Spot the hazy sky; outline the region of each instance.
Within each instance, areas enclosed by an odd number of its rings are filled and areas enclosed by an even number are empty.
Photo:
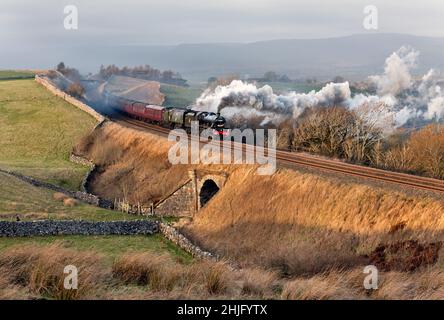
[[[403,33],[432,36],[444,36],[444,1],[440,0],[389,0],[364,1],[360,0],[295,0],[178,0],[127,0],[123,1],[105,0],[0,0],[0,43],[4,46],[14,49],[21,46],[38,47],[42,46],[72,44],[78,45],[93,44],[99,45],[114,44],[170,44],[206,42],[247,42],[283,38],[310,38],[329,37],[369,32],[362,27],[364,16],[363,10],[366,5],[375,5],[379,11],[379,32]],[[69,4],[77,5],[79,13],[79,29],[75,31],[66,31],[63,26],[64,15],[63,8]]]

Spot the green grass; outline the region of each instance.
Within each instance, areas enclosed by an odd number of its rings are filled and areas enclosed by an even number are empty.
[[[77,190],[88,168],[80,165],[74,164],[69,161],[69,155],[75,143],[92,129],[96,122],[93,118],[59,98],[54,96],[43,87],[32,80],[0,81],[0,168],[6,168],[73,190]]]
[[[46,189],[36,187],[26,183],[16,178],[0,172],[0,220],[14,220],[18,215],[22,221],[44,219],[54,219],[61,220],[66,219],[98,221],[123,220],[129,220],[140,219],[142,217],[104,209],[82,203],[79,203],[73,207],[65,206],[62,201],[53,199],[54,192]]]
[[[186,107],[194,103],[195,101],[200,95],[204,91],[200,88],[196,87],[183,87],[172,85],[165,84],[161,84],[160,90],[165,96],[165,100],[163,105],[167,107]]]
[[[0,252],[12,246],[19,245],[27,245],[32,244],[43,245],[47,245],[55,243],[61,243],[64,247],[71,248],[82,251],[89,250],[96,251],[104,255],[108,262],[112,263],[115,258],[123,254],[131,252],[142,252],[149,251],[170,254],[181,262],[188,263],[192,261],[192,257],[187,253],[170,242],[159,234],[145,236],[141,235],[135,236],[80,236],[50,236],[34,237],[12,238],[2,238],[0,241]]]
[[[26,71],[3,70],[0,70],[0,80],[4,80],[21,79],[27,79],[32,78],[36,75],[32,72]]]
[[[53,95],[33,80],[12,80],[10,81],[0,81],[0,168],[12,170],[76,191],[89,168],[71,163],[68,157],[75,143],[92,129],[96,122],[93,118]],[[81,203],[72,207],[64,205],[62,201],[54,199],[54,192],[41,188],[35,187],[7,174],[0,173],[0,220],[15,220],[18,215],[21,220],[52,219],[77,219],[97,221],[140,219],[140,217],[103,209]],[[0,251],[14,245],[37,244],[44,245],[59,242],[64,246],[80,250],[94,250],[104,255],[110,263],[119,255],[132,251],[144,251],[167,252],[183,262],[192,261],[191,256],[158,234],[149,236],[54,236],[19,238],[0,238]],[[0,72],[0,76],[7,76],[6,72]]]

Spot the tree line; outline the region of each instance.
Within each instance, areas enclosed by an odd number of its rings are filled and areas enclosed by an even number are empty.
[[[183,86],[187,86],[187,80],[183,79],[179,73],[169,70],[161,71],[148,65],[144,65],[132,67],[125,66],[121,68],[115,65],[109,65],[107,66],[101,65],[99,72],[99,76],[100,76],[102,80],[107,80],[113,75],[118,75],[131,77],[161,82]]]

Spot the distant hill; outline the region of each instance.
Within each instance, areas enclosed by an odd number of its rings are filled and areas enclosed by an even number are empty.
[[[421,52],[419,60],[418,72],[422,72],[432,67],[444,70],[444,38],[435,38],[393,34],[371,34],[369,35],[356,35],[338,38],[306,40],[278,40],[241,44],[185,44],[166,49],[161,55],[153,53],[151,59],[152,63],[160,64],[169,63],[170,67],[180,72],[186,77],[217,75],[231,73],[247,74],[251,76],[259,76],[269,70],[287,74],[293,78],[314,76],[321,78],[331,78],[337,75],[353,78],[358,78],[383,71],[384,60],[393,52],[405,45],[413,47]],[[147,55],[150,50],[141,48],[141,51],[147,50]]]
[[[417,73],[422,72],[432,67],[444,70],[444,38],[436,38],[397,34],[362,34],[343,37],[320,39],[290,39],[243,43],[184,44],[174,46],[98,46],[59,48],[55,51],[58,58],[51,58],[53,62],[61,60],[84,71],[95,71],[102,64],[112,64],[133,66],[147,63],[158,69],[171,69],[181,73],[185,79],[204,81],[210,76],[234,73],[257,77],[270,70],[296,78],[315,77],[321,80],[327,80],[337,75],[353,79],[361,79],[368,75],[381,72],[386,57],[404,45],[412,46],[421,52]],[[53,53],[48,48],[48,55],[43,55],[28,57],[21,55],[8,56],[8,52],[0,52],[0,61],[7,61],[11,64],[27,65],[44,66]]]

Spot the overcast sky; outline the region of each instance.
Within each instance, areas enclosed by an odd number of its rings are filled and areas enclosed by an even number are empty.
[[[26,45],[30,47],[71,44],[81,45],[90,44],[102,45],[113,44],[169,44],[215,42],[248,42],[284,38],[314,38],[339,36],[359,33],[374,32],[365,30],[362,25],[364,17],[363,9],[367,5],[375,5],[379,11],[379,28],[377,32],[392,33],[404,33],[431,36],[444,36],[444,0],[424,0],[420,1],[408,0],[379,0],[373,1],[351,0],[320,1],[316,0],[182,0],[124,0],[61,0],[0,0],[0,42],[4,47],[15,48]],[[75,31],[66,31],[63,26],[64,15],[63,10],[67,4],[77,5],[79,13],[79,29]]]

